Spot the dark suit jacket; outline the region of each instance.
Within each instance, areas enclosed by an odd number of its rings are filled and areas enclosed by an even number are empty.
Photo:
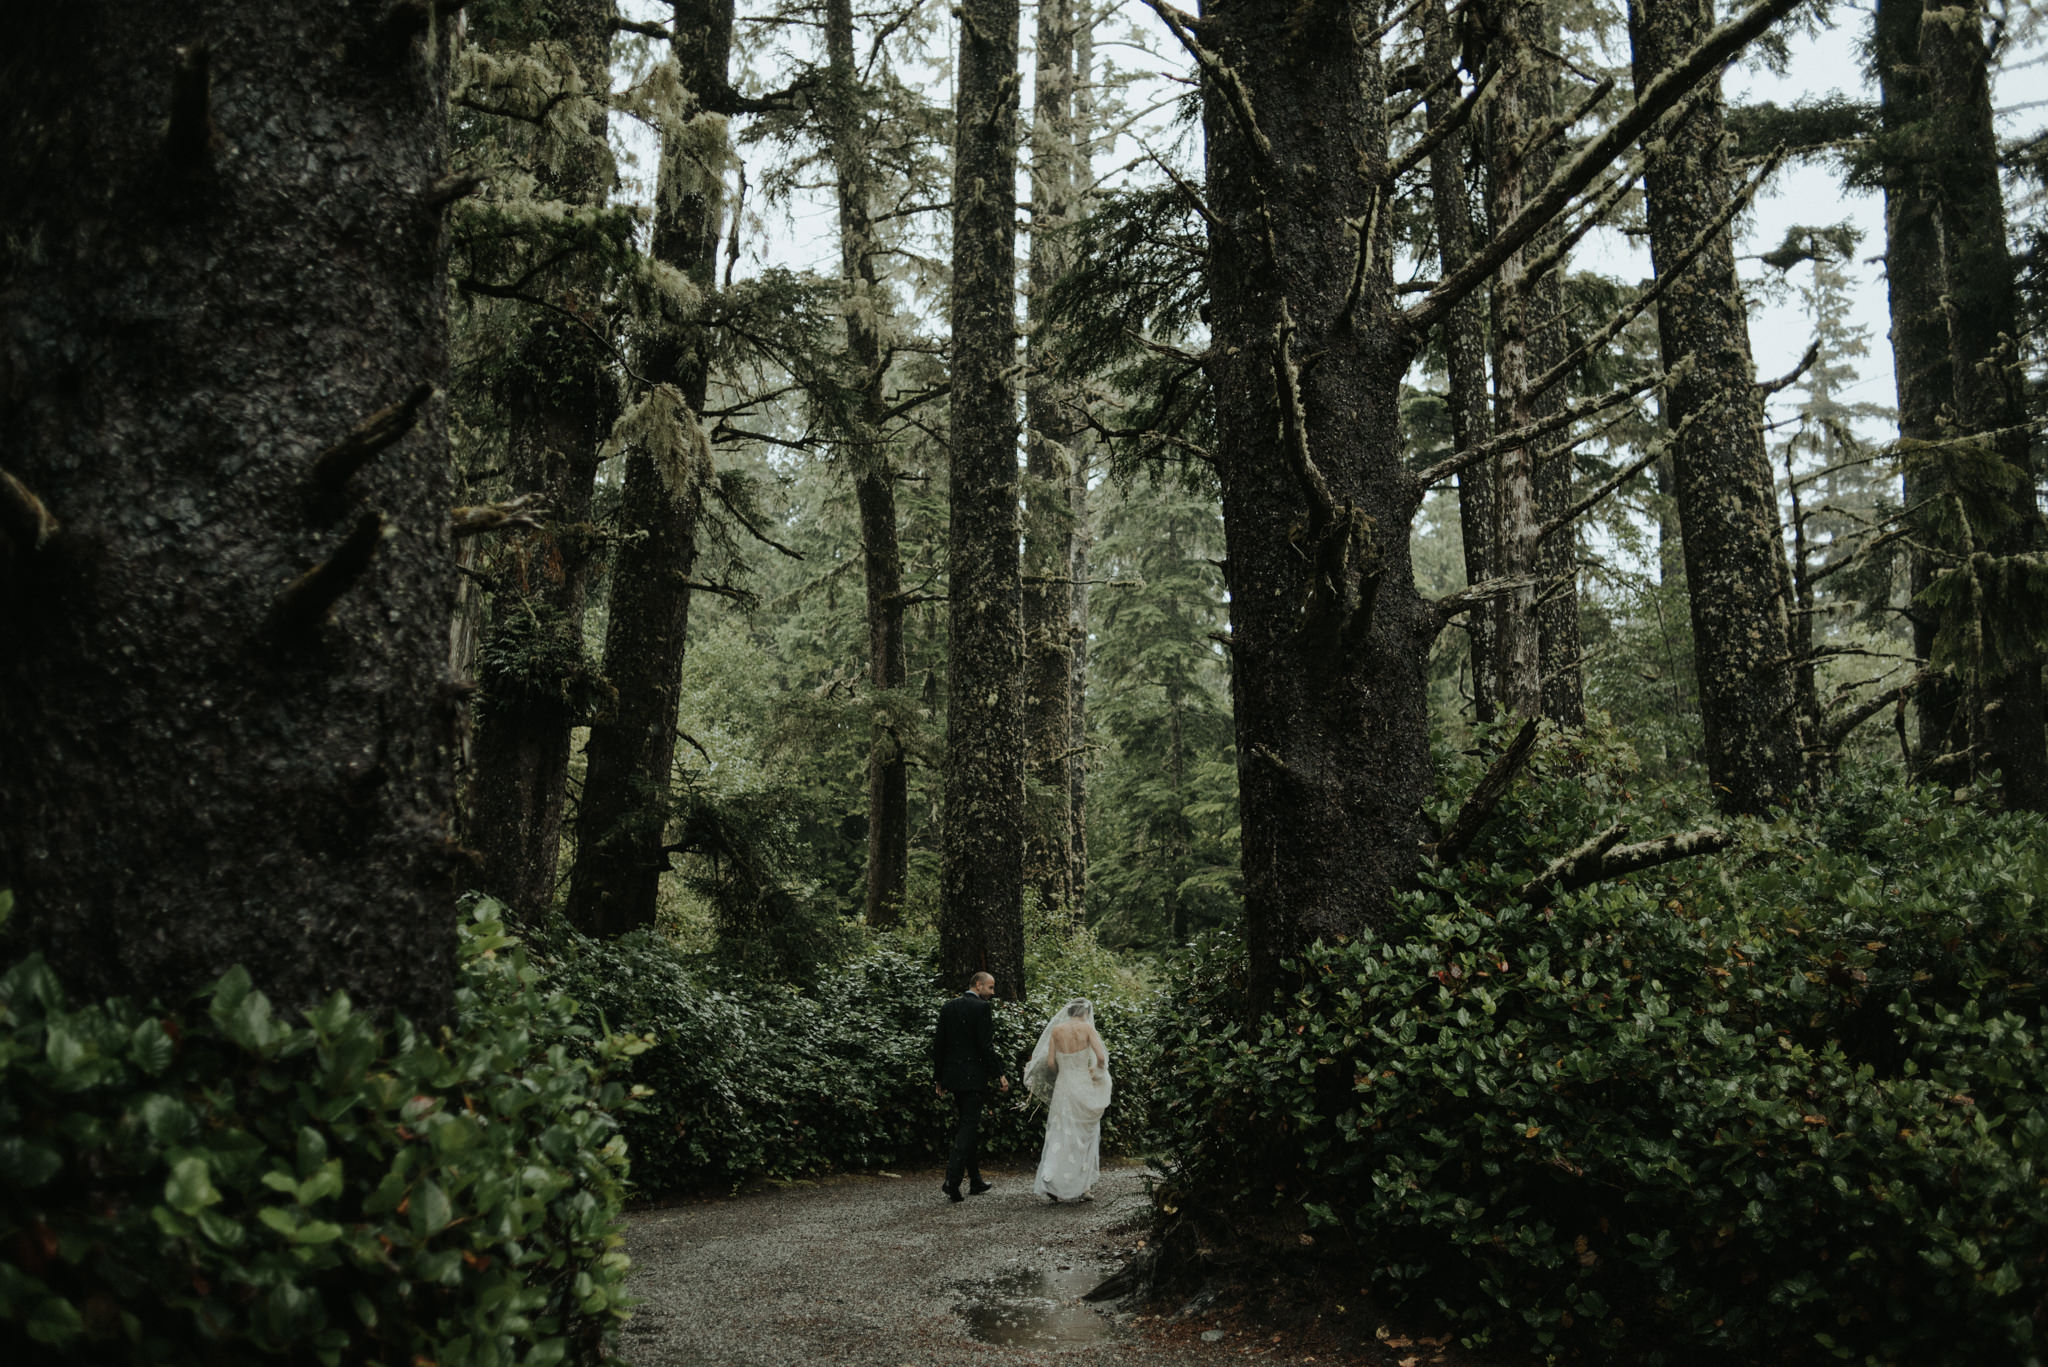
[[[948,1001],[940,1010],[932,1048],[936,1083],[950,1092],[986,1091],[1004,1072],[993,1045],[993,1014],[991,1005],[970,990]]]

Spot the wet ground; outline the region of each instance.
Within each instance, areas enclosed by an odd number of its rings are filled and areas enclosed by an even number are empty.
[[[938,1367],[964,1363],[1077,1367],[1128,1362],[1160,1367],[1219,1367],[1225,1363],[1371,1364],[1375,1367],[1453,1367],[1470,1359],[1441,1356],[1441,1346],[1382,1331],[1363,1348],[1340,1352],[1322,1333],[1269,1334],[1240,1308],[1208,1304],[1144,1309],[1080,1299],[1120,1266],[1142,1237],[1149,1208],[1140,1167],[1107,1166],[1091,1203],[1052,1205],[1031,1194],[1029,1172],[989,1170],[994,1192],[953,1205],[938,1191],[938,1172],[855,1176],[643,1211],[628,1218],[627,1244],[635,1266],[631,1286],[643,1302],[623,1334],[622,1353],[633,1367],[789,1367],[793,1364],[846,1364],[850,1367]]]

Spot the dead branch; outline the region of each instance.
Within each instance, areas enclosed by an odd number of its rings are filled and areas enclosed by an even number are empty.
[[[1886,708],[1903,701],[1937,671],[1923,666],[1903,683],[1882,691],[1825,721],[1822,726],[1823,742],[1826,752],[1835,753],[1855,729]]]
[[[1760,398],[1765,398],[1782,391],[1798,381],[1815,363],[1819,357],[1820,343],[1817,338],[1810,345],[1796,366],[1784,375],[1773,380],[1757,382],[1756,389]]]
[[[1710,32],[1687,56],[1653,80],[1630,109],[1584,147],[1509,222],[1401,319],[1403,325],[1418,334],[1441,319],[1451,306],[1491,277],[1503,262],[1535,236],[1631,144],[1708,75],[1799,4],[1800,0],[1759,0],[1744,13]]]
[[[1490,66],[1470,92],[1396,161],[1388,173],[1388,181],[1395,181],[1417,168],[1450,137],[1455,135],[1467,122],[1489,93],[1494,79],[1500,70],[1499,66]]]
[[[1732,834],[1711,827],[1665,836],[1637,844],[1615,847],[1615,841],[1627,833],[1627,826],[1617,826],[1552,864],[1546,871],[1516,891],[1517,899],[1529,900],[1539,893],[1560,894],[1599,882],[1678,860],[1719,852],[1734,843]]]
[[[803,554],[769,537],[757,527],[751,519],[736,506],[717,482],[713,480],[711,487],[715,497],[752,537],[792,559],[802,560],[806,558]]]
[[[37,496],[16,477],[0,468],[0,526],[32,551],[39,551],[59,529],[59,523]]]
[[[470,195],[484,183],[484,177],[474,174],[452,174],[436,180],[420,193],[420,201],[425,207],[440,208]]]
[[[1514,893],[1515,899],[1526,901],[1570,875],[1599,867],[1604,856],[1628,834],[1630,828],[1624,823],[1617,824],[1590,838],[1550,863],[1543,872],[1521,885]]]
[[[1589,357],[1595,354],[1684,275],[1736,215],[1746,208],[1766,179],[1783,159],[1783,148],[1774,151],[1759,170],[1717,215],[1700,231],[1671,266],[1656,277],[1648,287],[1622,306],[1608,322],[1530,384],[1530,394],[1541,394],[1574,372]]]
[[[1538,727],[1537,719],[1529,718],[1506,748],[1495,760],[1461,806],[1437,843],[1433,853],[1438,866],[1446,866],[1458,862],[1507,792],[1533,747]]]
[[[1554,413],[1522,427],[1500,434],[1423,469],[1416,477],[1421,487],[1427,488],[1501,452],[1528,444],[1535,439],[1625,403],[1666,380],[1665,373],[1655,372],[1599,398],[1563,406]]]
[[[307,632],[323,623],[334,604],[361,580],[381,543],[397,534],[378,512],[366,513],[332,555],[290,582],[271,609],[269,627],[279,635]]]
[[[1534,586],[1551,584],[1555,577],[1531,574],[1493,578],[1429,601],[1429,605],[1441,621],[1445,621],[1487,600]]]
[[[372,414],[340,441],[323,451],[313,462],[307,479],[314,498],[329,505],[340,499],[348,480],[378,454],[401,439],[417,424],[420,409],[433,394],[433,385],[422,381],[402,399]]]
[[[1539,527],[1536,538],[1539,543],[1565,527],[1591,509],[1621,485],[1655,462],[1661,455],[1662,451],[1653,451],[1614,474],[1568,508],[1545,520]]]
[[[450,533],[456,539],[518,528],[540,528],[539,514],[546,509],[541,494],[529,492],[509,500],[453,508],[450,513]]]

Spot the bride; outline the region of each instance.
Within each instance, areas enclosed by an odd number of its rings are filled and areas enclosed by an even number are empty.
[[[1089,1193],[1099,1174],[1100,1121],[1109,1103],[1112,1089],[1107,1052],[1093,1022],[1090,1002],[1078,997],[1059,1009],[1042,1030],[1026,1072],[1027,1089],[1048,1105],[1046,1138],[1033,1190],[1053,1201],[1092,1199]]]

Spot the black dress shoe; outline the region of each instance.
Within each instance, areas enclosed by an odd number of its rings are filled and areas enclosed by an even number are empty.
[[[957,1185],[942,1183],[941,1189],[951,1202],[958,1203],[965,1199]]]
[[[968,1194],[977,1196],[993,1190],[993,1184],[983,1181],[975,1181],[968,1188]]]

